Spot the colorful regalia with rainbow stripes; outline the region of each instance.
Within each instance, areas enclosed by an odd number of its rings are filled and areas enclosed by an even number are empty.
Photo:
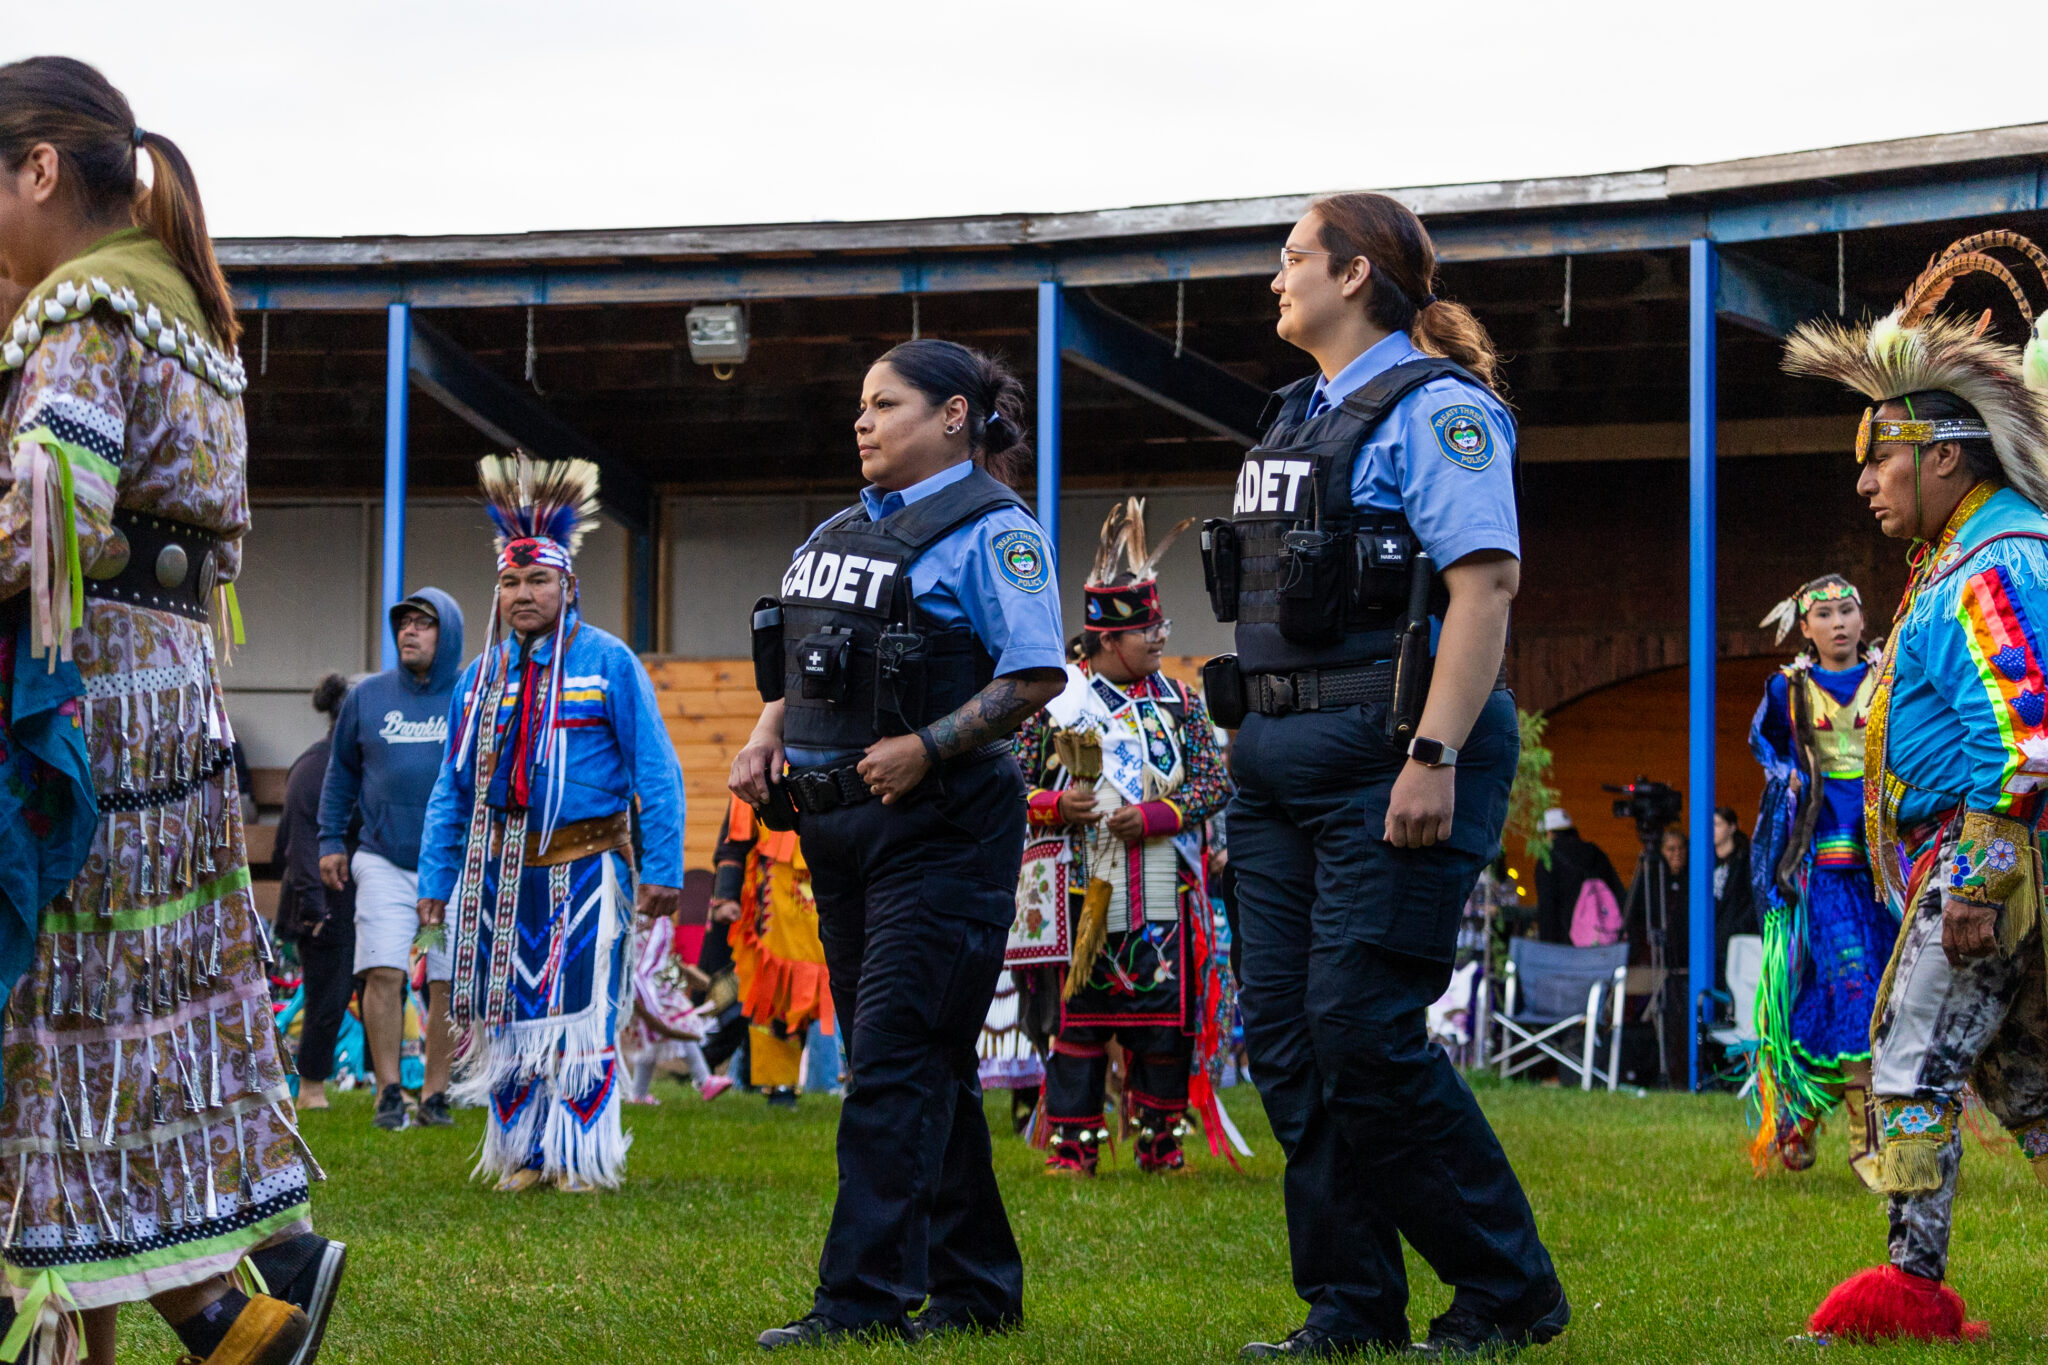
[[[2048,254],[2012,232],[1990,231],[1960,240],[1934,260],[1889,315],[1865,327],[1810,322],[1787,341],[1785,369],[1842,383],[1869,401],[1855,442],[1858,461],[1880,466],[1879,480],[1913,489],[1911,576],[1884,654],[1867,730],[1864,816],[1876,890],[1903,922],[1872,1011],[1872,1091],[1881,1142],[1875,1181],[1888,1198],[1888,1264],[1855,1273],[1832,1291],[1808,1323],[1816,1337],[1950,1339],[1982,1335],[1946,1276],[1966,1088],[1973,1090],[2048,1184],[2048,961],[2041,929],[2044,814],[2048,814],[2048,320],[2039,326],[2014,272],[1993,253],[2018,254],[2048,283]],[[1948,317],[1936,311],[1953,284],[1969,275],[1991,276],[2011,297],[2033,337],[2023,351],[1992,335],[1993,310]],[[1928,487],[1940,488],[1943,517],[1926,505]],[[1927,463],[1943,471],[1930,485]]]
[[[1756,1009],[1758,1131],[1752,1154],[1760,1174],[1775,1154],[1792,1170],[1813,1164],[1812,1129],[1847,1093],[1851,1162],[1865,1175],[1871,1171],[1867,1089],[1844,1074],[1843,1063],[1868,1059],[1870,1022],[1881,974],[1896,935],[1896,919],[1876,900],[1864,838],[1863,797],[1865,736],[1878,673],[1868,658],[1841,670],[1825,668],[1808,652],[1772,676],[1751,727],[1750,748],[1767,775],[1752,855],[1753,885],[1762,920],[1764,955]],[[1832,574],[1807,585],[1772,613],[1781,635],[1820,601],[1861,602],[1854,586]]]
[[[571,557],[595,505],[596,470],[581,460],[542,464],[521,457],[483,462],[487,508],[500,533],[500,572],[539,565],[560,570],[565,581],[561,618],[548,634],[502,638],[502,613],[494,613],[490,645],[457,682],[449,751],[429,802],[419,868],[420,897],[447,902],[445,923],[454,969],[449,1009],[457,1038],[455,1097],[487,1105],[486,1133],[477,1169],[510,1190],[549,1180],[571,1190],[618,1185],[628,1145],[620,1123],[617,1041],[625,992],[635,884],[680,885],[683,805],[681,776],[646,670],[626,645],[581,617]]]

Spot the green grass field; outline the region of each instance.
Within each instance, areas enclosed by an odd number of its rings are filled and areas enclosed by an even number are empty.
[[[660,1108],[628,1108],[635,1141],[626,1189],[613,1195],[499,1194],[465,1180],[483,1117],[469,1110],[453,1130],[372,1131],[365,1091],[305,1118],[305,1133],[330,1173],[314,1204],[319,1227],[351,1245],[348,1277],[323,1362],[477,1362],[481,1365],[610,1365],[754,1360],[754,1334],[804,1311],[833,1194],[835,1100],[807,1096],[797,1114],[770,1113],[758,1097],[733,1093],[708,1106],[666,1079]],[[1610,1094],[1484,1084],[1480,1096],[1524,1180],[1576,1311],[1569,1335],[1524,1359],[1551,1363],[1800,1360],[1781,1343],[1840,1274],[1882,1258],[1883,1207],[1855,1185],[1829,1133],[1824,1163],[1804,1176],[1750,1177],[1738,1104],[1727,1097]],[[1171,1182],[1140,1178],[1127,1161],[1087,1185],[1041,1178],[1036,1154],[1012,1138],[998,1141],[997,1164],[1026,1266],[1027,1326],[1009,1337],[917,1347],[919,1355],[959,1362],[1229,1362],[1243,1342],[1294,1328],[1304,1312],[1288,1287],[1277,1153],[1252,1090],[1225,1093],[1257,1156],[1242,1176],[1203,1156],[1196,1176]],[[1988,1346],[1833,1349],[1830,1360],[2048,1360],[2048,1197],[2016,1155],[1986,1153],[1969,1138],[1951,1277],[1994,1333]],[[146,1310],[128,1310],[122,1360],[169,1362],[177,1347]],[[1411,1258],[1417,1328],[1449,1299],[1420,1262]],[[911,1347],[876,1344],[821,1353],[834,1360],[906,1359]]]

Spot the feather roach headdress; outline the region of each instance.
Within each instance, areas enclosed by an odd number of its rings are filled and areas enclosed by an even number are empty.
[[[1099,633],[1146,628],[1163,621],[1156,580],[1158,564],[1172,544],[1196,519],[1191,517],[1175,525],[1156,547],[1148,548],[1143,498],[1132,497],[1113,506],[1103,525],[1096,557],[1084,586],[1086,602],[1085,629]]]
[[[479,461],[479,481],[488,515],[496,531],[499,571],[540,565],[558,569],[565,577],[563,608],[555,624],[547,660],[538,661],[539,642],[529,640],[517,651],[503,637],[502,612],[493,610],[489,640],[464,703],[464,718],[456,752],[458,769],[476,748],[480,764],[485,750],[502,756],[503,781],[493,780],[490,787],[507,810],[527,811],[540,795],[539,833],[545,850],[557,820],[566,782],[566,732],[558,725],[564,673],[577,592],[572,559],[597,511],[598,469],[590,460],[534,461],[521,450],[508,457],[490,456]],[[494,730],[487,745],[478,746],[484,711],[498,711],[493,699],[510,693],[521,697],[501,737]]]
[[[479,481],[487,512],[497,532],[500,569],[542,563],[573,573],[573,558],[598,510],[599,468],[588,460],[535,461],[520,450],[509,456],[488,456],[479,461]]]
[[[2035,505],[2048,509],[2048,316],[2038,326],[2027,295],[2010,268],[1990,253],[2003,250],[2020,255],[2048,288],[2048,253],[2017,233],[1997,229],[1963,238],[1933,259],[1889,315],[1866,327],[1849,327],[1828,320],[1801,324],[1788,339],[1782,364],[1788,373],[1832,379],[1864,395],[1874,405],[1927,392],[1948,393],[1969,406],[1976,416],[1888,421],[1876,419],[1874,406],[1866,411],[1857,438],[1857,459],[1866,460],[1875,444],[1988,439],[2009,484]],[[2031,332],[2023,352],[1990,337],[1991,309],[1972,320],[1935,313],[1956,281],[1972,274],[1990,275],[2006,288]]]

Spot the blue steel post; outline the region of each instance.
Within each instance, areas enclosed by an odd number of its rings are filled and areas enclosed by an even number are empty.
[[[1715,242],[1705,237],[1690,242],[1689,350],[1690,354],[1690,484],[1689,702],[1690,782],[1688,796],[1690,839],[1687,886],[1690,931],[1688,949],[1688,1077],[1691,1090],[1700,1084],[1699,1019],[1706,994],[1714,988],[1713,823],[1717,746],[1716,722],[1717,622],[1716,563],[1716,302],[1718,265]]]
[[[1061,414],[1061,284],[1048,280],[1038,284],[1037,414],[1036,419],[1037,483],[1037,515],[1053,560],[1052,570],[1057,574],[1060,538],[1059,509],[1061,486],[1060,418]]]
[[[409,386],[411,330],[408,304],[396,303],[388,305],[385,459],[384,478],[382,589],[383,618],[378,625],[382,646],[380,667],[388,670],[398,667],[397,646],[388,624],[389,611],[404,595]]]

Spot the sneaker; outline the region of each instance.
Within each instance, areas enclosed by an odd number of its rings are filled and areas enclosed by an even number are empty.
[[[1278,1342],[1255,1342],[1246,1344],[1240,1351],[1240,1360],[1297,1359],[1323,1359],[1379,1355],[1403,1348],[1403,1344],[1382,1342],[1367,1338],[1339,1336],[1314,1327],[1303,1326]]]
[[[443,1091],[425,1097],[417,1108],[416,1121],[420,1126],[431,1127],[453,1126],[454,1121],[447,1093]]]
[[[1092,1177],[1096,1175],[1099,1162],[1099,1141],[1092,1136],[1069,1136],[1061,1134],[1053,1143],[1046,1159],[1044,1173],[1048,1175],[1072,1177]]]
[[[345,1266],[347,1251],[346,1244],[308,1232],[278,1244],[252,1252],[249,1258],[269,1286],[269,1294],[301,1310],[308,1318],[309,1332],[286,1365],[312,1365],[320,1349]]]
[[[1413,1345],[1413,1354],[1451,1361],[1510,1354],[1529,1346],[1544,1344],[1564,1332],[1570,1320],[1570,1306],[1560,1285],[1535,1295],[1538,1306],[1533,1314],[1527,1310],[1512,1311],[1499,1318],[1488,1318],[1454,1300],[1450,1309],[1431,1322],[1427,1338]]]
[[[1143,1129],[1134,1144],[1137,1164],[1140,1171],[1148,1173],[1186,1173],[1190,1171],[1176,1129],[1158,1131]]]
[[[698,1094],[706,1101],[714,1100],[734,1086],[735,1082],[730,1076],[714,1075],[697,1086]]]
[[[863,1328],[847,1327],[820,1313],[814,1311],[779,1328],[771,1328],[758,1335],[757,1343],[762,1350],[773,1350],[788,1347],[812,1347],[867,1338],[904,1337],[909,1334],[903,1329],[876,1324]]]
[[[798,1107],[798,1095],[795,1089],[788,1087],[776,1087],[768,1091],[766,1101],[768,1107],[777,1109],[794,1110]]]
[[[375,1127],[388,1131],[402,1131],[411,1125],[411,1114],[400,1085],[393,1083],[383,1088],[372,1121]]]

